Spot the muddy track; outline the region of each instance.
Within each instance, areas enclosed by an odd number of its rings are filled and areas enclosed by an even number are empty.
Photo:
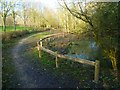
[[[51,88],[68,87],[77,87],[78,83],[78,82],[72,80],[72,81],[71,83],[71,79],[66,78],[66,76],[62,77],[57,77],[54,75],[45,71],[45,70],[39,67],[39,69],[36,65],[35,67],[30,61],[28,57],[27,59],[26,56],[24,54],[25,51],[27,53],[30,49],[35,47],[36,46],[36,42],[40,39],[36,36],[41,35],[41,33],[38,33],[20,40],[18,43],[12,50],[13,61],[16,69],[16,79],[15,81],[17,82],[14,88]]]

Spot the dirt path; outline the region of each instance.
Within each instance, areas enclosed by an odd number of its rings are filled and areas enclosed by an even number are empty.
[[[15,86],[13,87],[22,88],[52,88],[69,87],[77,87],[78,82],[75,81],[75,82],[70,80],[67,78],[65,77],[67,76],[60,78],[62,77],[57,77],[52,74],[47,72],[41,68],[37,68],[39,67],[33,65],[30,61],[28,57],[27,59],[25,53],[29,52],[30,49],[35,47],[36,45],[36,43],[39,39],[38,35],[39,36],[43,35],[40,33],[38,34],[36,34],[25,38],[20,40],[17,45],[13,48],[12,52],[14,64],[16,69],[16,79],[15,81],[17,82]],[[76,82],[76,84],[74,83]],[[63,78],[65,79],[62,79]],[[62,80],[64,81],[61,81]]]

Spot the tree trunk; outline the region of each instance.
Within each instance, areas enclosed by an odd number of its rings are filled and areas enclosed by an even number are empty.
[[[14,27],[14,31],[16,31],[16,26],[15,15],[14,11],[13,10],[13,17]]]
[[[3,31],[6,32],[6,17],[4,15],[3,20]]]
[[[24,31],[26,28],[26,21],[24,19]]]
[[[14,31],[16,31],[16,23],[14,18]]]

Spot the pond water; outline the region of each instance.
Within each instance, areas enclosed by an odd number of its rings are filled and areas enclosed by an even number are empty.
[[[98,60],[102,60],[103,58],[103,52],[102,50],[93,39],[89,40],[91,39],[87,40],[89,39],[76,39],[78,38],[71,36],[73,35],[67,35],[69,36],[59,38],[55,38],[55,39],[50,41],[46,43],[47,48],[53,51],[56,51],[61,54],[76,58],[85,59],[93,61]]]
[[[76,58],[87,59],[92,61],[99,60],[103,58],[103,52],[101,48],[100,50],[100,48],[95,41],[83,40],[79,40],[81,41],[75,41],[70,43],[72,44],[67,47],[69,49],[67,54],[65,54],[65,55]]]

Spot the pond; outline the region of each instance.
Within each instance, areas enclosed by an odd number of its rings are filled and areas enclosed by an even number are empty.
[[[101,48],[100,50],[100,48],[95,41],[91,40],[92,41],[88,40],[82,40],[78,41],[71,42],[71,44],[67,47],[69,52],[66,54],[65,55],[72,57],[84,59],[87,59],[93,61],[98,60],[103,58],[103,52]]]
[[[99,60],[103,59],[103,52],[102,50],[93,39],[84,39],[76,38],[75,36],[71,35],[67,35],[66,37],[54,38],[54,40],[52,40],[49,42],[47,42],[45,46],[47,46],[47,48],[53,51],[56,51],[61,54],[76,58],[87,59],[92,61]]]

